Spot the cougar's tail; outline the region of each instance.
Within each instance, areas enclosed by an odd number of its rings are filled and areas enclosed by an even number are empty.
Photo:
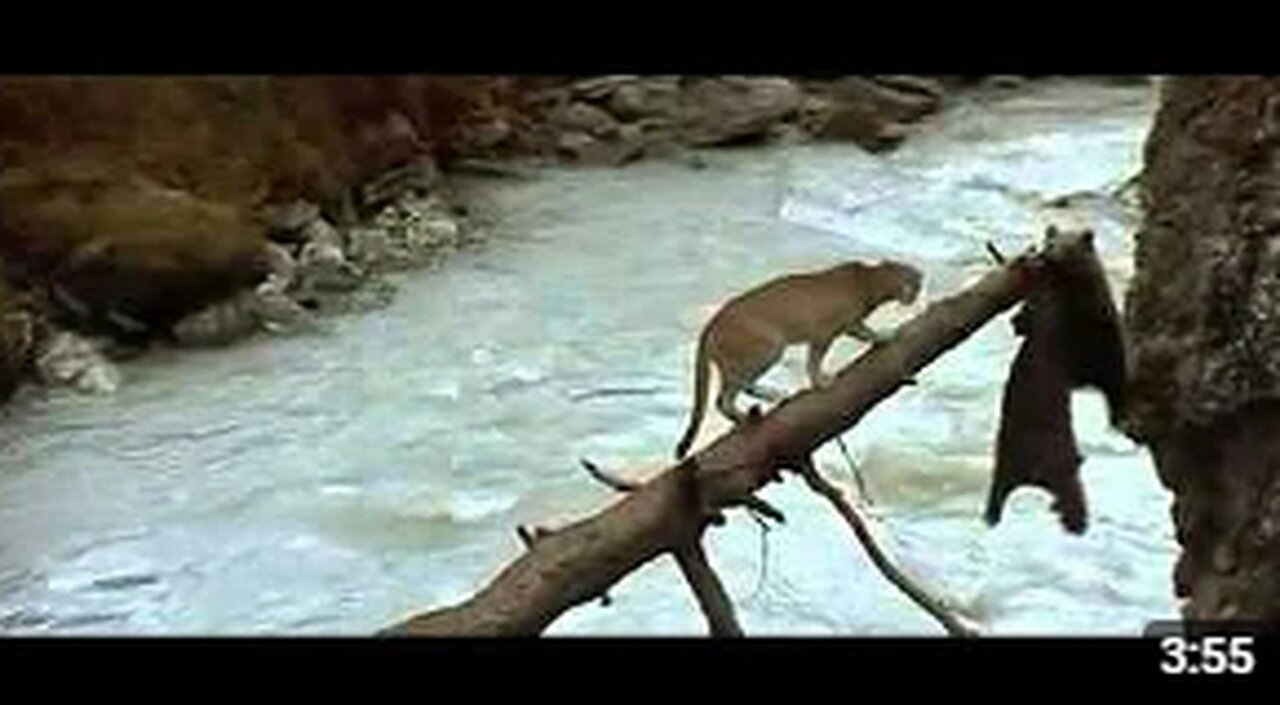
[[[700,336],[696,354],[694,388],[694,403],[688,427],[676,447],[675,455],[677,459],[683,459],[696,436],[705,412],[706,398],[708,390],[710,370],[710,361],[708,355],[708,347],[709,327]]]

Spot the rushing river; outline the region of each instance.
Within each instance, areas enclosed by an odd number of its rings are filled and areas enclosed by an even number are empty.
[[[618,169],[546,169],[534,181],[462,181],[460,189],[493,222],[487,247],[459,255],[435,271],[403,275],[395,304],[379,312],[330,320],[325,334],[286,339],[260,338],[224,351],[158,353],[124,366],[122,389],[107,398],[29,390],[6,409],[0,434],[0,630],[12,633],[207,634],[360,634],[467,596],[522,550],[513,529],[519,523],[556,524],[594,510],[615,498],[577,467],[582,456],[638,477],[662,467],[687,419],[695,333],[718,301],[769,276],[855,257],[906,257],[926,271],[925,300],[947,295],[990,268],[985,241],[1011,254],[1030,244],[1049,222],[1092,224],[1119,297],[1128,278],[1134,214],[1107,195],[1137,170],[1154,105],[1152,91],[1064,82],[1001,100],[957,105],[890,156],[876,157],[840,144],[708,152],[706,169],[650,161]],[[869,485],[876,533],[902,566],[994,634],[1139,633],[1146,621],[1175,613],[1170,580],[1174,549],[1168,504],[1146,452],[1107,427],[1100,396],[1081,391],[1074,401],[1092,523],[1084,538],[1064,534],[1041,491],[1021,489],[994,530],[981,522],[1003,382],[1016,344],[1006,313],[918,375],[919,381],[878,406],[843,438]],[[751,634],[938,634],[941,629],[878,574],[832,510],[792,479],[763,492],[789,519],[766,534],[740,511],[709,537],[709,552]],[[612,606],[582,605],[552,626],[553,634],[703,634],[705,625],[673,561],[664,558],[615,586]],[[778,388],[804,383],[802,356],[796,349],[767,380]],[[828,447],[819,456],[830,478],[852,482],[844,456]],[[888,329],[912,313],[889,305],[871,321]],[[846,340],[827,359],[831,370],[861,350]],[[726,425],[712,413],[699,439],[703,444]],[[1051,208],[1048,199],[1077,193],[1071,209]]]

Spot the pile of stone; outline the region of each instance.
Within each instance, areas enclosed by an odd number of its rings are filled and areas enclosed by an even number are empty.
[[[873,151],[895,147],[907,132],[903,127],[941,108],[944,92],[940,81],[912,76],[878,76],[799,81],[783,77],[601,76],[569,83],[530,97],[544,149],[567,161],[597,165],[616,165],[644,157],[664,157],[683,153],[688,148],[720,146],[753,141],[824,139],[852,140]]]
[[[274,207],[269,215],[269,232],[258,261],[264,278],[253,287],[183,318],[173,328],[174,337],[182,346],[222,346],[261,331],[284,335],[315,330],[318,315],[372,310],[390,304],[395,288],[381,274],[433,264],[471,239],[460,218],[438,193],[435,166],[421,159],[414,164],[388,173],[360,189],[357,195],[361,210],[373,212],[372,216],[342,228],[325,218],[317,204],[301,201]]]
[[[0,329],[0,369],[1,375],[0,401],[13,395],[23,379],[33,379],[44,386],[68,388],[84,394],[110,394],[120,385],[120,374],[112,359],[120,353],[120,347],[107,338],[90,338],[52,324],[38,311],[17,309],[5,312]]]
[[[110,343],[103,340],[92,340],[72,331],[53,329],[37,343],[34,350],[36,378],[47,386],[66,387],[85,394],[109,394],[116,391],[120,383],[120,373],[106,352]]]

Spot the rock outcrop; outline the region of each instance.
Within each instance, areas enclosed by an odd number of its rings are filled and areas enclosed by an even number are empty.
[[[1137,236],[1136,271],[1125,306],[1131,370],[1129,428],[1133,436],[1150,447],[1163,483],[1175,493],[1173,517],[1182,549],[1175,576],[1176,594],[1187,598],[1185,613],[1191,618],[1243,618],[1280,622],[1280,395],[1280,160],[1280,79],[1257,77],[1176,77],[1164,82],[1159,111],[1146,146],[1142,196],[1147,214]]]
[[[0,86],[0,249],[20,287],[57,285],[65,309],[77,309],[78,326],[110,333],[127,333],[115,321],[131,320],[150,333],[162,331],[192,312],[252,285],[259,275],[252,266],[270,229],[311,215],[286,211],[299,200],[314,204],[334,222],[345,220],[350,189],[424,156],[431,156],[463,133],[460,126],[478,112],[502,116],[503,78],[376,77],[90,78],[2,78]]]
[[[671,157],[689,148],[712,147],[761,140],[817,138],[854,141],[868,150],[881,151],[895,147],[906,136],[906,126],[940,109],[946,90],[941,80],[914,76],[851,76],[828,80],[754,76],[620,76],[592,77],[548,87],[530,97],[535,126],[531,131],[542,152],[576,163],[615,165],[646,156]]]
[[[467,142],[472,126],[497,121],[520,124],[510,109],[513,79],[409,76],[349,77],[220,77],[115,78],[0,78],[0,255],[7,280],[43,303],[25,314],[86,334],[138,342],[167,337],[188,345],[222,345],[263,329],[278,332],[306,328],[310,308],[337,309],[339,296],[384,303],[390,287],[370,280],[368,268],[380,264],[367,241],[351,242],[352,229],[408,195],[422,199],[439,185],[436,158]],[[0,347],[0,392],[26,373],[51,384],[65,379],[107,379],[98,373],[72,374],[67,359],[88,359],[87,348],[62,336],[42,369],[14,316],[8,316]],[[405,247],[414,252],[444,240],[461,240],[459,223],[435,216]]]

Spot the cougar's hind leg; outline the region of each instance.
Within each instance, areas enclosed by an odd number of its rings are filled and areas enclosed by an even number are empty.
[[[745,391],[754,396],[769,393],[757,384],[757,380],[762,376],[780,359],[786,344],[764,335],[751,336],[742,336],[735,341],[734,351],[738,354],[731,356],[724,356],[718,363],[721,379],[721,387],[717,400],[717,407],[723,415],[738,425],[746,420],[746,414],[738,410],[735,404],[738,394]]]
[[[835,338],[829,338],[809,344],[806,368],[812,388],[821,389],[829,387],[834,378],[822,371],[822,362],[829,348],[833,342]]]

